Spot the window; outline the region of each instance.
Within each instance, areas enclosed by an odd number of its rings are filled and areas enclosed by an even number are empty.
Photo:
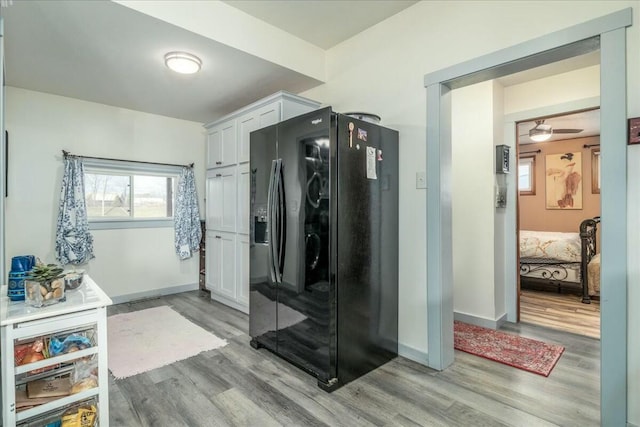
[[[528,155],[519,157],[518,170],[518,187],[520,195],[535,195],[535,155]]]
[[[116,162],[97,160],[85,160],[84,176],[85,182],[85,199],[90,229],[153,227],[173,226],[173,211],[176,186],[180,171],[178,167],[137,164],[130,162]]]
[[[592,194],[600,194],[600,181],[601,177],[600,158],[600,148],[596,149],[591,149],[591,156],[592,190]]]

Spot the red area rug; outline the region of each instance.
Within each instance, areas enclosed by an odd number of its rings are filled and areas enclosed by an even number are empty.
[[[554,367],[564,351],[564,347],[489,329],[456,321],[454,321],[454,348],[459,350],[491,360],[547,377]]]

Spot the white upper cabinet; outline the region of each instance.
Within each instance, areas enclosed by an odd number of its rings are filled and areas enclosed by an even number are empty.
[[[238,163],[248,162],[250,154],[250,133],[255,130],[278,123],[281,118],[282,102],[277,101],[246,114],[238,119],[239,132],[238,149]]]
[[[236,163],[236,156],[237,134],[236,125],[235,121],[231,121],[210,129],[207,136],[207,169],[228,166]]]

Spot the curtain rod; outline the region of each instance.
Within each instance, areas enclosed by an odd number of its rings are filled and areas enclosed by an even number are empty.
[[[535,153],[535,154],[540,153],[541,153],[541,149],[539,149],[537,150],[524,152],[520,152],[519,155]]]
[[[187,167],[194,168],[194,162],[188,165],[184,165],[167,163],[163,163],[142,161],[132,160],[128,160],[109,158],[100,157],[84,156],[74,155],[69,152],[63,149],[62,151],[64,158],[71,157],[77,157],[85,159],[90,159],[112,161],[117,161],[133,163],[149,164],[153,165],[170,166]]]
[[[600,143],[596,144],[585,144],[584,143],[583,148],[589,148],[597,146],[600,146]]]

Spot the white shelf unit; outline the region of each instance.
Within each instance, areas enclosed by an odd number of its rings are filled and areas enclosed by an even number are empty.
[[[206,239],[205,287],[211,292],[211,298],[246,313],[249,311],[249,234],[250,228],[249,195],[251,182],[250,161],[250,133],[256,130],[319,108],[321,103],[285,92],[279,92],[260,100],[206,125],[207,132]]]
[[[96,401],[98,408],[97,424],[103,427],[109,425],[106,307],[113,303],[89,276],[85,276],[83,284],[80,288],[66,292],[66,301],[39,308],[29,307],[22,301],[12,302],[3,296],[0,304],[2,395],[2,418],[4,427],[11,427],[36,420],[40,417],[56,412],[62,413],[65,409],[81,402],[92,400]],[[16,407],[16,387],[30,380],[52,378],[70,373],[72,369],[71,362],[87,357],[97,358],[98,374],[98,386],[78,393],[63,397],[35,407],[20,411]],[[60,355],[24,365],[14,366],[14,348],[17,343],[24,343],[41,338],[66,335],[75,331],[90,331],[92,336],[92,346],[75,352]],[[50,370],[28,377],[28,373],[48,367],[55,367]],[[6,286],[0,290],[6,296]]]

